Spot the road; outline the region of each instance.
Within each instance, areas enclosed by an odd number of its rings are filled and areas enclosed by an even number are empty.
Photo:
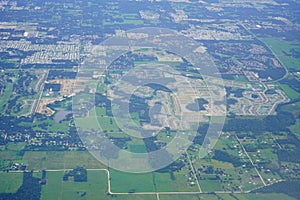
[[[40,93],[39,97],[36,103],[35,110],[34,108],[34,113],[37,111],[40,101],[42,97],[43,92],[45,83],[46,78],[47,79],[49,72],[49,71],[48,69],[43,77],[43,80],[45,80],[41,83],[40,87],[40,91],[39,89]]]
[[[192,164],[190,157],[187,151],[186,154],[189,161],[190,166],[191,166],[192,171],[194,175],[194,177],[198,187],[200,193],[202,193],[202,190],[199,183],[195,170],[193,165]]]
[[[259,172],[257,168],[254,164],[254,163],[248,153],[245,149],[243,145],[238,138],[236,134],[235,136],[238,142],[242,148],[244,152],[248,158],[255,170],[260,178],[262,183],[263,183],[264,186],[268,186],[267,185],[264,180],[260,173]]]
[[[284,69],[285,71],[285,75],[280,78],[276,80],[271,81],[268,83],[277,82],[278,82],[286,78],[289,74],[288,70],[286,66],[284,64],[275,53],[270,46],[261,40],[253,33],[248,29],[246,28],[244,24],[240,23],[241,26],[250,34],[256,39],[262,42],[272,53],[279,62]]]

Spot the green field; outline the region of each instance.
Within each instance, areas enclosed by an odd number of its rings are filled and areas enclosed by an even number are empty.
[[[197,186],[196,185],[192,186],[187,185],[187,177],[185,176],[187,173],[187,171],[182,171],[180,172],[175,172],[174,175],[174,180],[172,179],[170,174],[168,173],[159,173],[155,172],[154,175],[157,191],[162,192],[170,192],[174,191],[185,192],[198,192],[199,190]]]
[[[203,191],[206,192],[210,192],[221,191],[223,190],[221,184],[219,180],[200,180],[199,183],[200,184]]]
[[[132,144],[128,146],[130,147],[129,148],[130,152],[139,153],[146,153],[147,151],[145,145],[141,144]]]
[[[22,184],[23,180],[23,173],[13,173],[0,172],[0,178],[1,182],[0,187],[0,193],[15,193]]]
[[[201,195],[195,194],[188,195],[184,194],[185,195],[159,195],[159,199],[162,200],[197,200],[201,199],[210,200],[218,200],[217,196],[215,195],[209,195],[205,194]]]
[[[15,143],[13,142],[9,142],[6,146],[6,150],[13,151],[19,151],[23,150],[26,144],[25,142],[19,142]]]
[[[10,142],[4,146],[2,146],[2,149],[0,151],[0,156],[1,160],[7,160],[11,161],[20,160],[22,159],[23,153],[22,151],[25,146],[25,143],[23,142],[18,143]]]
[[[112,197],[106,199],[108,199],[112,200],[110,199],[123,200],[157,200],[157,198],[155,194],[149,194],[145,195],[141,194],[119,194],[117,195],[112,195]]]
[[[74,200],[79,199],[87,199],[91,200],[95,199],[108,199],[107,192],[107,175],[105,171],[88,171],[88,182],[75,182],[71,179],[67,181],[63,181],[62,179],[64,172],[60,171],[53,172],[47,171],[46,178],[48,183],[44,186],[42,186],[42,193],[41,198],[42,200],[63,199],[70,199]]]
[[[35,124],[32,128],[36,131],[45,131],[45,129],[39,127],[40,124],[47,124],[46,131],[51,132],[68,132],[69,128],[69,121],[62,121],[59,123],[58,123],[51,119],[47,119],[47,120],[40,121],[36,121]],[[31,125],[32,127],[32,124]]]
[[[156,200],[157,196],[154,194],[137,194],[133,193],[108,195],[107,192],[108,187],[107,182],[107,172],[100,170],[88,170],[88,182],[74,182],[72,178],[67,181],[63,181],[62,178],[64,174],[64,171],[46,171],[46,185],[42,185],[41,199],[44,200],[62,199],[83,200],[100,200],[118,199],[125,200]],[[276,193],[260,194],[251,193],[247,194],[189,194],[191,195],[183,194],[159,194],[159,200],[184,200],[215,199],[233,200],[237,198],[243,200],[250,200],[252,199],[265,200],[282,199],[290,200],[294,199],[282,193]],[[10,173],[0,172],[0,180],[4,183],[0,185],[0,193],[15,193],[22,184],[23,177],[23,173]],[[148,174],[144,174],[132,180],[131,186],[139,184],[142,184],[141,188],[145,187],[145,184],[141,183],[144,177],[147,182],[151,182],[150,180],[152,173]],[[129,180],[125,183],[122,179],[117,180],[119,185],[124,184],[128,184]],[[41,173],[36,172],[33,176],[40,177]],[[140,182],[136,182],[139,178]],[[124,189],[127,186],[123,185]],[[122,176],[126,178],[127,175]],[[120,175],[118,178],[122,178]],[[212,185],[209,183],[211,188]]]
[[[81,118],[76,119],[76,125],[82,129],[86,130],[95,129],[95,130],[99,129],[99,126],[103,131],[114,132],[120,132],[119,128],[116,123],[114,119],[111,117],[105,116],[101,117],[97,117],[93,116],[90,115],[89,117]],[[92,111],[91,112],[92,114]]]
[[[171,192],[175,191],[184,192],[197,192],[199,191],[197,186],[191,186],[187,185],[187,177],[185,176],[187,172],[186,171],[182,172],[175,172],[172,180],[170,173],[160,173],[156,172],[139,174],[133,174],[112,170],[110,170],[111,174],[111,188],[112,192],[126,192],[124,193],[131,192]]]
[[[71,152],[57,151],[40,152],[32,151],[28,151],[23,155],[23,160],[27,162],[28,164],[28,168],[29,170],[33,169],[35,170],[50,169],[69,169],[74,168],[77,166],[83,166],[89,169],[102,169],[107,167],[105,166],[93,157],[89,152],[85,151],[69,151]]]
[[[261,194],[257,194],[251,193],[253,194],[234,194],[233,196],[239,199],[240,200],[250,200],[254,199],[259,200],[271,200],[278,199],[291,200],[295,200],[295,199],[287,195],[281,193],[277,193]],[[221,196],[223,196],[222,194]]]
[[[299,70],[300,68],[300,63],[299,59],[296,58],[291,55],[291,56],[285,54],[291,54],[291,50],[295,49],[296,50],[300,50],[300,46],[299,42],[294,41],[294,42],[285,41],[281,39],[275,38],[261,38],[260,40],[266,44],[273,52],[284,65],[289,69],[294,69]]]
[[[298,137],[299,139],[300,137],[300,130],[299,132],[300,128],[300,119],[297,119],[295,125],[294,125],[288,128]]]
[[[153,180],[153,173],[133,174],[118,171],[112,170],[110,170],[111,174],[111,188],[112,192],[121,192],[125,193],[130,192],[154,192],[155,188]]]
[[[254,200],[252,199],[259,200],[272,200],[277,199],[292,200],[294,199],[284,194],[275,193],[271,193],[269,194],[214,194],[186,195],[159,195],[159,199],[162,200],[197,200],[201,199],[210,200],[221,200],[219,199],[226,200],[237,200],[235,199],[244,200]]]
[[[240,82],[247,83],[250,81],[248,80],[247,79],[245,76],[242,75],[235,75],[234,78],[234,80]]]
[[[294,99],[299,98],[300,94],[296,91],[286,84],[280,84],[281,89],[282,89],[287,96],[291,99]]]

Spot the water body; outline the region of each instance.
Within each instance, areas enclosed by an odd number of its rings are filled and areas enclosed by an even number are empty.
[[[71,113],[71,112],[63,110],[65,109],[59,108],[55,108],[56,111],[59,111],[55,114],[54,119],[56,123],[58,123],[65,119],[67,115]]]

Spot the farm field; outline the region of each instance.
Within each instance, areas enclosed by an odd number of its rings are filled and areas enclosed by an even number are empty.
[[[35,152],[31,151],[26,151],[22,159],[28,163],[28,170],[59,169],[72,169],[76,167],[77,166],[83,166],[89,169],[102,169],[107,168],[104,166],[92,156],[89,152],[85,151],[73,151],[68,152],[60,151]]]
[[[47,184],[42,187],[42,191],[41,198],[42,200],[59,199],[72,199],[77,200],[81,199],[98,200],[100,196],[102,199],[109,199],[106,194],[107,190],[107,175],[105,171],[88,171],[87,182],[74,182],[73,180],[63,181],[63,177],[64,173],[63,171],[47,171],[46,176]]]
[[[23,180],[23,173],[14,173],[0,172],[0,178],[1,182],[0,187],[0,193],[15,193],[22,184]]]

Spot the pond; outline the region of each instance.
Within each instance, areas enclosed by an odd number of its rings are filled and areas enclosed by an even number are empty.
[[[71,113],[71,112],[63,110],[65,109],[59,108],[55,108],[56,111],[59,111],[55,114],[54,119],[56,123],[58,123],[65,119],[67,115]]]

